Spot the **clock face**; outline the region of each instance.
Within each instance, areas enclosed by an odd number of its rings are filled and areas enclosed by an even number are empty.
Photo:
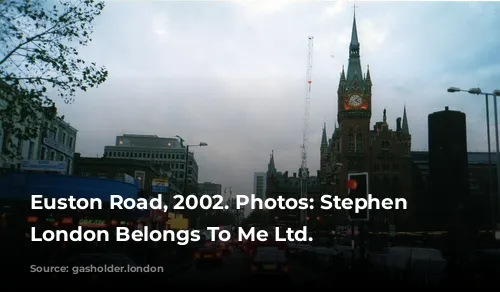
[[[363,100],[361,96],[355,94],[350,96],[348,102],[350,106],[357,107],[361,106],[363,102]]]

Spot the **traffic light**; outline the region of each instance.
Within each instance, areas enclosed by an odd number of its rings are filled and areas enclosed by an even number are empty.
[[[356,199],[363,198],[368,200],[368,173],[349,173],[348,176],[348,184],[347,182],[348,190],[348,198],[351,198],[353,201],[353,208],[348,211],[349,219],[352,221],[369,221],[369,209],[367,208],[360,210],[356,214],[354,206],[356,203]]]

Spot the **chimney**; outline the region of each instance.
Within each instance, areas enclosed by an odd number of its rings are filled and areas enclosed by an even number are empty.
[[[294,179],[295,178],[297,177],[297,173],[295,171],[293,174]]]
[[[285,171],[283,175],[285,177],[283,178],[288,178],[288,171]]]
[[[396,121],[396,130],[397,132],[401,132],[401,117],[398,117]]]
[[[447,106],[445,106],[445,111],[449,111],[449,107]]]

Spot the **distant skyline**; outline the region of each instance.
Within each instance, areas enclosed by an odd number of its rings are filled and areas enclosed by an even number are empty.
[[[266,171],[270,153],[274,148],[276,167],[281,171],[295,172],[299,168],[306,83],[307,36],[315,36],[310,128],[309,133],[309,167],[313,175],[319,167],[319,148],[323,123],[327,123],[328,137],[332,132],[337,113],[337,86],[342,65],[346,65],[353,15],[352,2],[274,1],[235,2],[199,1],[109,1],[102,15],[96,20],[93,41],[89,46],[80,50],[80,55],[109,69],[109,79],[102,87],[79,94],[71,106],[56,99],[60,114],[78,130],[77,149],[84,156],[101,156],[105,145],[113,145],[116,136],[126,133],[158,135],[164,137],[182,136],[189,145],[207,141],[208,147],[193,149],[200,168],[198,181],[219,183],[226,187],[231,186],[234,194],[250,194],[253,190],[253,172]],[[382,111],[386,107],[389,126],[394,127],[406,104],[413,150],[427,150],[427,114],[447,107],[467,113],[468,151],[483,151],[487,149],[485,127],[484,98],[465,94],[450,94],[445,91],[449,86],[476,87],[489,91],[500,87],[500,39],[495,37],[499,22],[500,3],[474,2],[357,2],[356,16],[361,47],[360,52],[363,69],[369,64],[373,84],[373,103],[372,124],[382,119]]]

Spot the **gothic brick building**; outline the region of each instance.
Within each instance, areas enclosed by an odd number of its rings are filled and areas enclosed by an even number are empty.
[[[326,125],[323,130],[321,145],[321,160],[320,179],[323,192],[344,196],[348,193],[346,184],[348,173],[366,172],[370,174],[369,190],[373,196],[381,198],[404,197],[408,202],[408,210],[396,211],[374,211],[370,213],[370,220],[369,224],[372,230],[387,231],[391,224],[396,225],[396,229],[401,231],[411,229],[413,224],[412,215],[416,208],[412,201],[411,190],[411,173],[412,163],[410,150],[411,144],[411,139],[405,107],[403,111],[403,117],[395,119],[396,130],[390,128],[385,109],[382,121],[374,123],[373,127],[370,126],[372,113],[372,102],[376,101],[376,97],[372,97],[372,82],[369,67],[363,72],[360,59],[360,45],[358,38],[355,15],[354,16],[348,61],[347,72],[342,68],[337,92],[338,104],[337,123],[334,128],[332,136],[328,140]],[[342,224],[347,216],[345,210],[334,213],[335,220]]]
[[[274,153],[271,153],[267,173],[266,198],[276,198],[280,196],[287,198],[294,198],[299,199],[301,195],[301,178],[297,174],[300,170],[296,173],[289,175],[288,171],[282,172],[277,171],[274,158]],[[305,181],[307,184],[307,198],[314,198],[314,210],[309,210],[304,214],[308,219],[308,225],[312,228],[319,228],[332,223],[329,216],[331,212],[326,212],[320,208],[320,195],[322,194],[320,181],[317,176],[308,176]],[[269,214],[269,222],[283,223],[289,226],[299,226],[301,219],[301,215],[299,210],[284,210],[274,209]]]

